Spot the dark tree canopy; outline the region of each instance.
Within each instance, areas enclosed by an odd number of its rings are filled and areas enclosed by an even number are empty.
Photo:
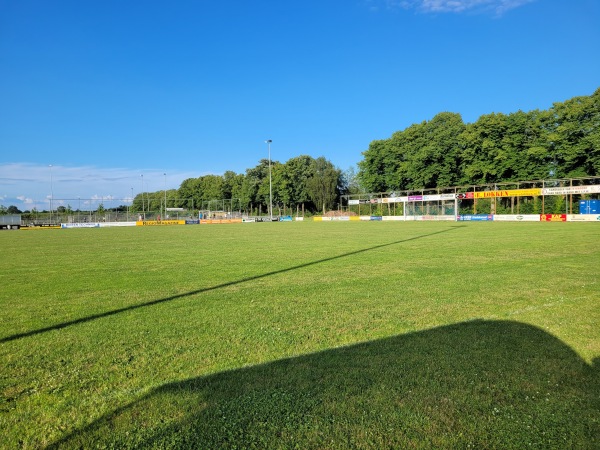
[[[474,123],[464,124],[459,114],[445,112],[438,114],[430,121],[412,125],[404,130],[394,133],[389,139],[373,141],[363,154],[364,158],[359,164],[358,177],[364,187],[371,192],[419,189],[512,181],[569,177],[600,176],[600,88],[593,95],[574,98],[562,103],[556,103],[547,111],[536,110],[528,112],[519,111],[510,114],[494,113],[483,115]]]

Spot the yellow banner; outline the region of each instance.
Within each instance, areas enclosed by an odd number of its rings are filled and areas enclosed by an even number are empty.
[[[535,188],[531,189],[525,189],[507,190],[489,191],[473,192],[473,198],[487,198],[502,197],[525,196],[537,196],[541,195],[541,188]]]

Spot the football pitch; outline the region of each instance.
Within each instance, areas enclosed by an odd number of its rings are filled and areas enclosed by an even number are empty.
[[[600,223],[294,222],[216,225],[12,231],[0,232],[3,259],[0,271],[0,448],[257,448],[345,449],[418,448],[600,448]]]

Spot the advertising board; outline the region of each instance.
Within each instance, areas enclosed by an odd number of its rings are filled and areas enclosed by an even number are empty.
[[[479,214],[475,214],[473,215],[458,215],[457,218],[458,221],[493,221],[495,216],[491,215]]]
[[[582,214],[576,215],[572,214],[574,215],[567,215],[567,221],[572,222],[600,222],[600,215],[598,214]]]
[[[567,220],[567,215],[565,214],[544,214],[540,215],[540,220],[543,222],[566,222]]]
[[[100,223],[93,223],[89,222],[91,223],[61,223],[61,228],[65,229],[76,228],[98,228],[100,227]]]
[[[524,215],[494,215],[494,221],[515,221],[522,222],[526,221],[539,222],[541,217],[537,214],[531,214],[527,215],[523,214]]]
[[[136,224],[138,226],[157,226],[178,225],[185,225],[185,220],[164,220],[160,221],[137,221]]]

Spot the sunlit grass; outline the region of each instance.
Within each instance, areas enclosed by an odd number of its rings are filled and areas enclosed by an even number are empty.
[[[523,448],[529,438],[534,446],[591,448],[598,443],[598,368],[600,315],[597,300],[600,296],[600,228],[597,224],[477,223],[271,223],[210,226],[0,232],[5,263],[0,268],[3,287],[0,297],[0,361],[1,365],[0,446],[34,448],[56,443],[68,447],[116,446],[123,447],[358,448],[464,446]]]

